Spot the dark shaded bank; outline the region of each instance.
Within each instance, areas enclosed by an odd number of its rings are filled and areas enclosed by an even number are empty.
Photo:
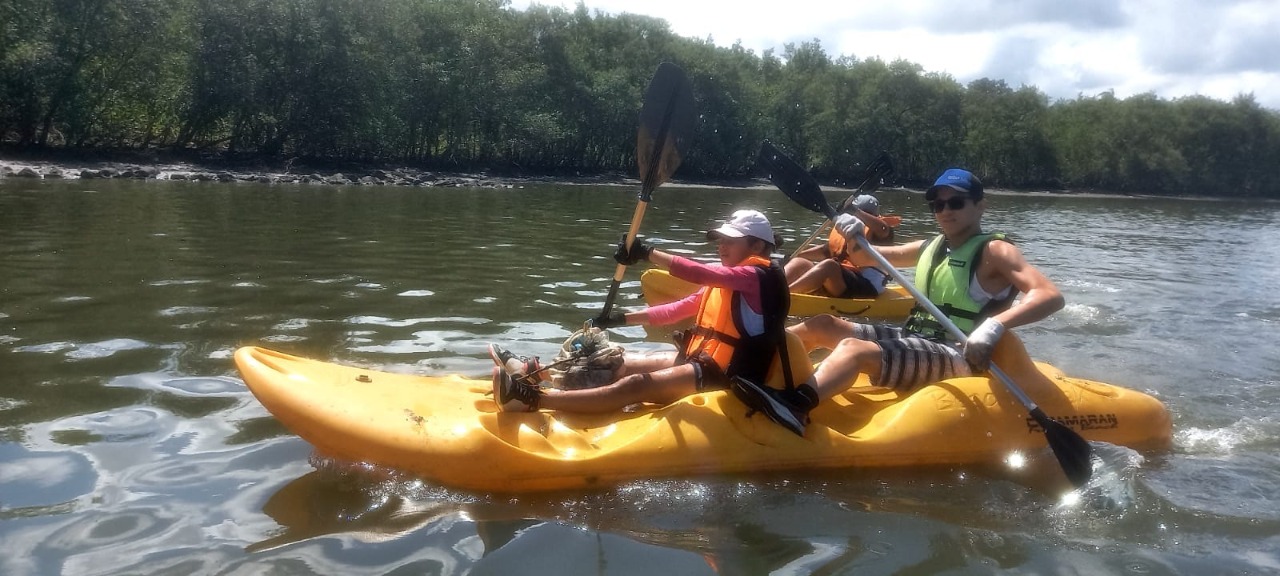
[[[449,173],[406,167],[381,167],[346,164],[339,166],[301,166],[288,163],[279,164],[222,162],[200,163],[172,159],[138,158],[54,159],[0,157],[0,178],[183,180],[187,181],[281,183],[338,185],[384,185],[438,187],[477,187],[500,188],[516,186],[527,182],[578,181],[595,184],[626,184],[628,179],[620,175],[606,175],[587,177],[554,177],[511,175],[497,176],[484,173]]]
[[[579,185],[609,185],[639,187],[637,175],[612,172],[590,174],[567,170],[559,173],[530,173],[510,170],[452,171],[351,162],[311,162],[277,161],[251,157],[240,159],[152,151],[103,152],[70,152],[63,150],[34,152],[0,148],[0,178],[28,179],[119,179],[201,181],[226,183],[243,182],[291,184],[445,187],[517,188],[527,184],[544,183]],[[987,193],[995,195],[1054,195],[1108,197],[1173,197],[1168,195],[1131,193],[1092,189],[1021,190],[988,188]],[[685,187],[773,188],[763,173],[752,178],[720,179],[675,178],[670,185]],[[844,182],[820,182],[823,190],[833,193],[853,193],[855,188]],[[881,187],[923,192],[923,186],[886,186]],[[1176,196],[1185,199],[1204,200],[1229,198],[1206,196]],[[1275,200],[1255,198],[1269,204]]]
[[[148,152],[96,153],[30,153],[0,149],[0,178],[63,179],[118,179],[277,183],[343,185],[392,185],[396,186],[508,188],[530,183],[558,183],[592,185],[639,186],[636,175],[617,173],[586,174],[572,171],[560,173],[538,174],[515,171],[484,170],[477,172],[431,170],[416,167],[348,162],[323,163],[267,160],[255,158],[237,160]],[[768,184],[762,178],[706,181],[680,181],[684,185],[701,185],[725,187],[754,187]]]

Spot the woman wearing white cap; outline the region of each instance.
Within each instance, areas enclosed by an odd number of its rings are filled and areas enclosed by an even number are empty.
[[[631,324],[669,325],[693,317],[695,326],[686,335],[679,351],[626,356],[617,380],[603,387],[572,390],[544,390],[519,378],[512,378],[502,366],[494,369],[494,398],[502,411],[536,410],[540,408],[576,412],[612,412],[640,402],[667,404],[698,392],[729,388],[731,376],[762,382],[780,342],[785,342],[785,321],[788,311],[789,297],[782,269],[769,258],[779,243],[766,216],[756,210],[738,210],[720,226],[707,232],[707,238],[716,241],[720,265],[710,265],[658,250],[637,239],[628,251],[621,242],[614,259],[627,266],[644,259],[679,278],[704,286],[684,299],[634,312],[616,312],[593,320],[595,327],[608,328]]]

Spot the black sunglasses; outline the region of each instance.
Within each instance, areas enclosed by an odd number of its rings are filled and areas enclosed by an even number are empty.
[[[965,202],[972,199],[966,196],[954,196],[945,200],[935,200],[927,202],[933,213],[938,213],[942,212],[944,208],[948,208],[954,211],[958,211],[965,206]]]

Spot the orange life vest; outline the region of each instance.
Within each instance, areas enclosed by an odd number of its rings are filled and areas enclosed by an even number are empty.
[[[846,252],[847,240],[837,231],[833,229],[829,235],[828,244],[828,249],[832,259],[836,260],[841,266],[855,273],[859,271],[861,267],[854,264],[850,261]]]
[[[709,286],[703,296],[684,353],[685,358],[708,357],[728,376],[738,375],[758,382],[762,381],[775,353],[788,310],[789,299],[784,276],[777,265],[760,256],[751,256],[740,264],[760,267],[762,315],[765,329],[758,335],[747,335],[742,320],[742,313],[749,308],[742,294],[727,288]]]
[[[863,268],[851,262],[846,251],[847,241],[838,231],[833,228],[829,235],[827,248],[832,258],[836,260],[841,266],[856,274]],[[883,230],[888,231],[874,236],[868,236],[868,240],[873,244],[892,243],[893,235],[893,228],[888,226],[885,220],[872,215],[866,216],[884,224]]]
[[[890,221],[900,223],[900,218],[893,216],[881,217],[863,212],[857,216],[869,225],[866,231],[868,242],[879,245],[892,243],[894,236],[894,226]],[[857,274],[860,267],[850,262],[845,250],[848,241],[833,227],[829,235],[827,248],[831,258],[835,259],[845,268]]]

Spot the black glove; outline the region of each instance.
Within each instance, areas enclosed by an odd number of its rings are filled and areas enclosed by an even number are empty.
[[[626,235],[622,235],[618,247],[614,255],[615,261],[625,266],[629,266],[643,260],[647,261],[653,249],[652,247],[647,245],[638,237],[633,241],[629,251],[626,246]]]
[[[602,329],[624,326],[627,324],[624,312],[615,310],[610,312],[606,315],[603,315],[592,319],[592,326]]]

